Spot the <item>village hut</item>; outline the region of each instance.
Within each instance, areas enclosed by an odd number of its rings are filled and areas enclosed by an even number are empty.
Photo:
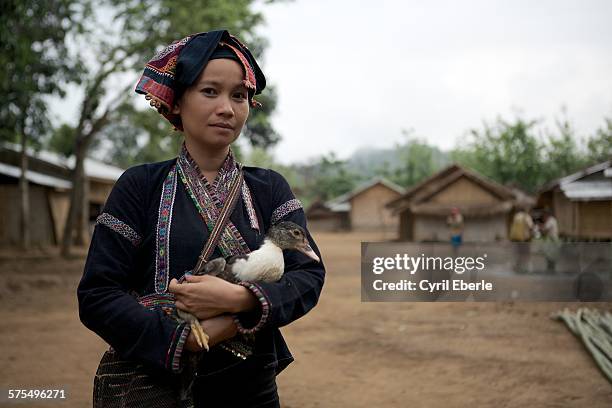
[[[518,208],[531,207],[534,203],[534,199],[517,189],[504,186],[460,165],[453,164],[412,187],[400,197],[390,202],[387,207],[395,214],[399,214],[399,239],[420,242],[446,241],[450,239],[450,232],[446,221],[453,208],[458,208],[464,219],[463,241],[468,242],[489,242],[507,239],[511,217]]]
[[[72,187],[71,176],[71,169],[74,165],[74,157],[66,158],[50,151],[27,149],[28,169],[26,175],[29,185],[30,217],[30,236],[31,244],[37,246],[58,245],[62,239],[64,226],[69,210],[70,192]],[[0,217],[0,246],[11,246],[18,245],[20,241],[20,200],[19,181],[21,174],[20,164],[21,148],[15,144],[3,143],[0,147]],[[115,182],[124,170],[87,157],[84,164],[86,177],[88,182],[86,186],[87,194],[85,211],[82,215],[83,220],[82,225],[88,236],[94,221],[99,214]]]
[[[310,230],[315,231],[327,232],[346,231],[350,229],[350,223],[349,216],[350,204],[341,201],[340,203],[332,201],[324,202],[320,200],[317,200],[310,205],[306,212],[308,220],[308,226]]]
[[[404,190],[399,186],[383,178],[377,177],[351,191],[325,203],[317,202],[310,206],[307,212],[309,224],[314,230],[337,231],[341,230],[391,232],[397,231],[398,217],[385,207],[387,203],[401,196]]]
[[[537,204],[538,208],[548,208],[557,219],[560,236],[574,240],[597,240],[607,241],[612,240],[612,161],[605,161],[549,183],[539,191]]]

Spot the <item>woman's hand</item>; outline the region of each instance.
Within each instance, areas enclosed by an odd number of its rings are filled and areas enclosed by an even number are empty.
[[[180,284],[174,279],[170,282],[169,291],[175,295],[177,307],[190,313],[202,320],[206,319],[226,313],[236,313],[248,310],[257,306],[258,302],[256,298],[249,290],[242,286],[231,283],[217,277],[207,275],[201,276],[191,276],[187,275],[186,282]]]
[[[223,341],[231,338],[235,336],[237,332],[237,328],[232,316],[228,315],[223,315],[200,321],[200,323],[203,329],[209,337],[208,345],[211,347]],[[197,343],[197,341],[192,331],[189,335],[186,341],[185,346],[186,349],[191,352],[199,352],[203,350]]]

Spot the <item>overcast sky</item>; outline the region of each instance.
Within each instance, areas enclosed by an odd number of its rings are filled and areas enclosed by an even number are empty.
[[[568,116],[580,135],[588,135],[603,124],[604,116],[612,117],[612,1],[580,0],[349,1],[331,0],[298,0],[290,2],[261,6],[267,22],[259,32],[269,40],[269,47],[261,64],[269,82],[277,87],[279,98],[273,124],[284,139],[273,149],[276,160],[285,163],[299,162],[332,151],[344,159],[358,148],[391,147],[402,140],[402,129],[413,129],[416,135],[441,148],[448,149],[461,142],[470,128],[481,127],[483,120],[492,121],[499,115],[511,119],[519,112],[524,119],[542,119],[545,127],[552,128],[563,106],[567,107]],[[53,111],[73,123],[80,95],[70,91],[71,100],[54,104]]]
[[[567,107],[568,116],[580,134],[589,134],[602,125],[604,116],[612,117],[612,1],[545,1],[369,1],[299,0],[264,7],[267,24],[260,32],[270,40],[263,66],[269,82],[277,86],[280,104],[272,122],[284,138],[274,150],[277,160],[288,163],[332,151],[344,158],[362,146],[391,147],[402,140],[401,129],[414,129],[415,134],[444,149],[455,146],[470,128],[481,126],[483,120],[492,121],[499,115],[512,119],[517,111],[525,118],[545,119],[544,126],[554,127],[554,117],[560,117],[562,105]]]

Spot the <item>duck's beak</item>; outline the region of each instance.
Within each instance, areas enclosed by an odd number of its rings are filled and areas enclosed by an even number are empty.
[[[320,262],[320,259],[313,250],[308,243],[306,239],[304,239],[303,242],[296,247],[297,250],[303,253],[317,262]]]

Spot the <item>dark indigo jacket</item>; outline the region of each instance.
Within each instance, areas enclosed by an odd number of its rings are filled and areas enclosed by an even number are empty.
[[[106,341],[125,358],[135,359],[168,371],[179,371],[186,323],[179,323],[158,310],[150,310],[142,306],[134,297],[154,293],[156,238],[160,199],[164,180],[177,159],[163,162],[141,165],[128,169],[115,184],[102,213],[112,221],[96,225],[88,255],[83,276],[78,288],[79,311],[82,322]],[[325,272],[323,263],[317,263],[298,251],[285,251],[285,273],[279,282],[257,284],[270,306],[270,313],[262,328],[256,334],[255,355],[263,356],[267,366],[275,366],[278,373],[294,360],[279,329],[304,315],[316,305],[323,286]],[[250,190],[261,231],[252,228],[241,196],[230,218],[241,233],[251,250],[258,249],[273,218],[292,221],[306,229],[306,219],[303,209],[295,207],[295,198],[287,182],[280,174],[270,170],[253,167],[244,167],[244,178]],[[194,266],[209,233],[193,202],[179,180],[173,202],[170,236],[169,279],[178,278]],[[239,317],[245,326],[258,321],[257,310]],[[308,232],[309,243],[320,258],[320,252]],[[212,257],[222,256],[218,251]]]

